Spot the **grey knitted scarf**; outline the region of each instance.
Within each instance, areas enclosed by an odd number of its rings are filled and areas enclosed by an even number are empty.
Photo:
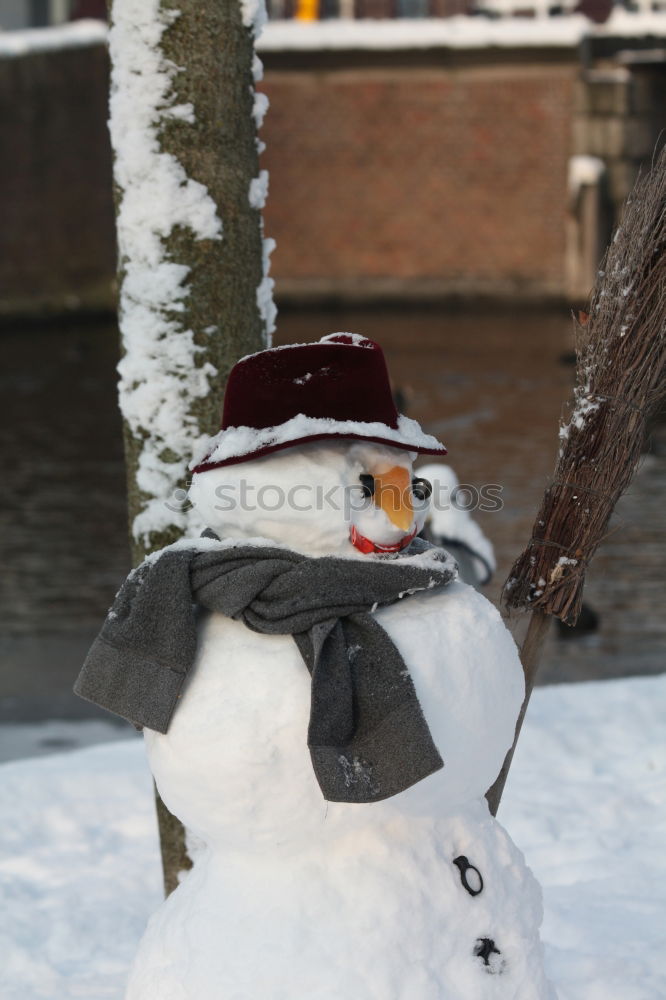
[[[75,686],[75,693],[141,726],[166,732],[185,678],[196,657],[196,604],[243,622],[248,628],[263,634],[291,634],[311,675],[311,708],[307,740],[316,777],[327,801],[372,802],[394,795],[444,766],[424,718],[407,667],[391,639],[370,612],[416,592],[446,585],[455,575],[455,566],[446,553],[416,539],[403,556],[371,559],[310,558],[284,548],[212,541],[190,547],[179,543],[146,560],[125,581],[87,658]]]

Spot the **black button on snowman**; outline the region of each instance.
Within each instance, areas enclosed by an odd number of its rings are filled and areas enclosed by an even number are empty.
[[[473,955],[481,959],[487,972],[493,974],[502,973],[505,969],[505,962],[500,959],[501,951],[497,948],[493,939],[486,937],[479,937],[476,941],[473,951]],[[460,855],[453,860],[453,864],[459,869],[461,883],[470,896],[475,897],[481,894],[484,888],[483,878],[478,868],[471,863],[466,856]],[[497,960],[493,956],[498,956]]]
[[[461,883],[470,895],[475,896],[480,894],[483,890],[484,885],[482,876],[478,869],[468,861],[464,854],[454,859],[453,863],[457,866],[460,872]]]
[[[507,833],[489,814],[485,797],[512,741],[523,694],[523,674],[513,641],[492,604],[451,575],[447,556],[414,540],[425,518],[425,492],[413,464],[419,454],[444,454],[444,447],[395,410],[381,348],[357,334],[335,334],[316,343],[264,351],[238,362],[229,379],[222,428],[194,463],[191,498],[195,515],[210,534],[166,549],[118,595],[122,605],[108,619],[76,685],[80,693],[143,726],[148,760],[162,798],[199,844],[192,870],[150,920],[132,969],[125,1000],[538,1000],[552,1000],[539,946],[540,891]],[[354,801],[356,760],[373,776],[372,801]],[[328,766],[349,778],[349,797],[323,798],[346,782],[319,780]],[[384,775],[403,789],[385,797]],[[491,928],[502,928],[498,945]]]

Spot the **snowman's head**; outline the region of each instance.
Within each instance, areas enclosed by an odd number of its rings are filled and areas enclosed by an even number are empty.
[[[225,396],[222,428],[191,466],[194,474],[190,497],[205,524],[223,537],[257,537],[280,542],[313,555],[351,550],[365,553],[399,551],[422,528],[430,488],[413,475],[412,464],[418,454],[444,455],[446,448],[396,409],[380,345],[355,334],[332,334],[317,343],[270,349],[240,360],[230,373]]]
[[[341,440],[306,444],[256,459],[194,474],[189,496],[204,524],[223,538],[258,538],[279,543],[312,556],[358,552],[365,553],[394,552],[404,548],[421,529],[426,517],[430,492],[429,483],[413,473],[414,453],[369,442]]]

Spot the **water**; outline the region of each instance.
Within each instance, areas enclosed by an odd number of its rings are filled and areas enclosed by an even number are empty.
[[[10,419],[0,425],[0,451],[3,458],[1,563],[2,567],[0,722],[31,724],[46,719],[102,718],[96,710],[69,694],[83,658],[128,567],[121,429],[115,401],[116,332],[112,323],[4,331],[3,396]],[[566,313],[481,314],[392,308],[325,312],[309,311],[281,314],[279,343],[313,340],[337,329],[359,331],[383,343],[395,385],[403,395],[407,412],[444,441],[461,482],[502,486],[503,510],[477,516],[495,546],[500,568],[487,594],[495,602],[512,563],[530,536],[532,522],[555,459],[559,411],[571,388],[574,369],[562,359],[571,349],[570,321]],[[662,509],[666,480],[666,434],[663,424],[653,428],[651,446],[627,496],[620,503],[611,534],[602,545],[588,573],[586,599],[599,616],[599,629],[584,638],[549,638],[539,676],[540,683],[662,672],[665,668],[666,630],[662,613],[666,538]],[[44,751],[58,738],[48,732]],[[119,722],[111,735],[128,732]]]

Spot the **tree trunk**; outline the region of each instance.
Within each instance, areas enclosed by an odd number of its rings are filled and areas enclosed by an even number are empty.
[[[245,23],[239,0],[110,0],[112,77],[110,126],[113,146],[119,255],[121,358],[120,400],[124,421],[130,531],[134,566],[149,554],[199,527],[185,500],[188,464],[199,442],[218,430],[221,401],[228,372],[239,357],[268,346],[274,312],[267,273],[269,241],[263,241],[261,211],[267,177],[259,174],[257,128],[263,106],[254,89],[259,64],[254,55],[255,23]],[[179,872],[189,867],[182,825],[157,801],[166,893],[177,885]]]

